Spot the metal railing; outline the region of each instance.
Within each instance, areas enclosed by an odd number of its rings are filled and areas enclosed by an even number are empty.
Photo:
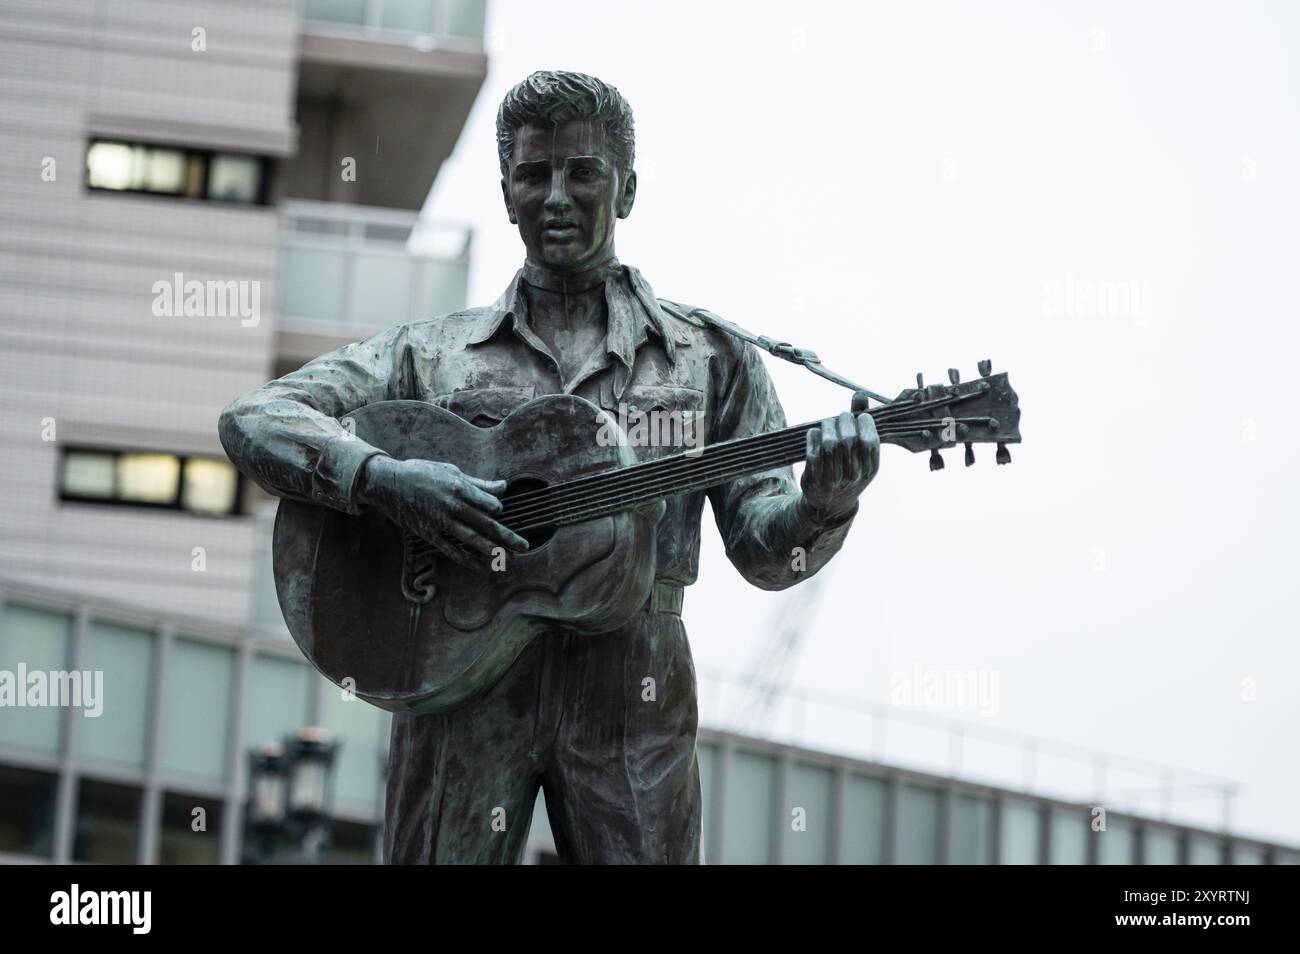
[[[428,222],[412,212],[322,202],[290,201],[282,206],[281,255],[279,315],[283,322],[374,328],[432,317],[465,308],[472,229],[466,226]]]
[[[966,719],[952,718],[835,693],[781,687],[782,697],[771,717],[759,725],[742,718],[754,696],[768,691],[761,682],[719,670],[699,669],[700,725],[798,746],[813,744],[819,749],[1040,796],[1079,801],[1086,796],[1097,804],[1172,821],[1177,819],[1230,833],[1232,801],[1241,786],[1221,777],[1051,740]],[[808,733],[809,722],[817,722],[815,738]]]
[[[304,21],[338,27],[359,29],[368,33],[385,34],[402,34],[446,38],[456,41],[476,41],[480,47],[484,36],[486,0],[304,0],[302,8]]]

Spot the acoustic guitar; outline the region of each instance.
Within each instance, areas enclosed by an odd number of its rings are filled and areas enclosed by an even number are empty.
[[[533,638],[559,630],[599,636],[617,629],[646,603],[655,578],[655,525],[645,505],[674,495],[698,491],[804,459],[807,433],[818,421],[639,462],[628,442],[596,440],[598,428],[619,427],[611,415],[574,395],[546,395],[520,406],[494,427],[479,427],[431,403],[408,400],[375,402],[345,416],[356,436],[399,460],[416,458],[450,462],[474,477],[508,481],[497,520],[530,541],[529,552],[503,555],[496,570],[477,572],[442,557],[431,546],[375,512],[352,516],[324,507],[282,499],[274,528],[273,557],[278,598],[288,629],[306,657],[329,679],[382,709],[428,714],[450,710],[471,700],[497,682]],[[939,449],[965,444],[967,466],[973,462],[973,444],[997,443],[997,463],[1010,461],[1006,445],[1020,441],[1018,399],[1004,373],[993,375],[988,362],[980,362],[980,378],[965,383],[951,370],[948,383],[905,389],[891,402],[870,409],[882,442],[931,455],[931,469],[943,467]],[[867,409],[858,394],[853,410]]]

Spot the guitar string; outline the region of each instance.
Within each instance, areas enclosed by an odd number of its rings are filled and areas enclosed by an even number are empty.
[[[620,479],[599,488],[600,494],[585,499],[570,492],[559,500],[539,502],[525,509],[497,514],[498,522],[518,524],[522,521],[536,521],[549,514],[560,512],[568,505],[586,506],[597,500],[614,499],[627,494],[653,490],[661,484],[666,486],[683,480],[692,481],[738,464],[748,467],[740,473],[753,473],[802,460],[807,436],[787,435],[781,443],[766,443],[760,447],[749,446],[743,453],[732,453],[725,456],[685,460],[679,457],[674,460],[679,472],[664,481],[659,473],[637,475],[635,480],[627,478],[627,469],[619,473]],[[920,434],[925,428],[902,429],[894,427],[881,434],[884,439],[898,438],[910,433]],[[775,463],[765,463],[768,451],[774,454]]]
[[[967,400],[983,392],[970,393],[901,403],[897,402],[875,409],[870,412],[879,429],[881,424],[896,424],[901,422],[896,419],[909,417],[919,411]],[[581,483],[593,482],[608,474],[607,470],[567,481],[562,484],[523,492],[504,499],[517,506],[547,494],[552,490],[562,486],[573,487]],[[805,432],[821,422],[811,422],[771,433],[759,437],[773,437],[796,431]],[[631,465],[627,470],[637,467],[646,468],[672,460],[668,458],[657,461]],[[730,443],[739,443],[751,440],[744,438],[711,446],[720,450]],[[918,418],[922,422],[937,421],[942,419]]]
[[[804,445],[793,440],[780,448],[765,448],[764,453],[742,458],[731,458],[707,468],[700,468],[659,483],[647,482],[577,502],[569,502],[554,508],[545,508],[521,518],[517,515],[502,522],[517,532],[568,523],[624,508],[630,504],[645,500],[671,496],[722,483],[750,473],[756,473],[803,459]],[[527,521],[521,525],[519,519]]]
[[[772,432],[780,437],[780,441],[768,441],[761,444],[747,443],[744,448],[732,448],[728,454],[685,458],[678,454],[654,463],[671,462],[680,473],[671,477],[669,481],[684,479],[693,480],[718,468],[744,462],[763,461],[763,453],[770,449],[781,456],[781,460],[765,467],[755,464],[750,472],[756,472],[783,464],[796,462],[804,456],[800,453],[789,459],[792,447],[802,450],[806,443],[806,432],[802,433]],[[500,522],[536,521],[549,512],[559,512],[566,504],[575,503],[582,507],[598,497],[581,500],[578,492],[591,487],[571,488],[566,484],[556,484],[553,489],[566,492],[551,499],[530,501],[529,506],[500,512],[496,518]],[[613,472],[602,472],[609,480],[595,488],[609,498],[654,487],[663,467],[652,472],[639,471],[633,475],[636,466]],[[879,428],[883,439],[896,438],[909,433],[919,433],[925,428],[894,426]]]
[[[755,473],[796,460],[803,450],[800,446],[792,445],[783,456],[770,455],[762,458],[762,466],[750,466],[744,463],[731,462],[730,466],[717,467],[708,472],[677,478],[654,488],[640,488],[641,498],[636,490],[607,495],[558,508],[552,513],[535,515],[524,525],[513,529],[518,532],[571,523],[617,511],[645,499],[665,498],[731,480],[746,474]]]
[[[711,473],[687,479],[679,479],[673,482],[676,486],[660,487],[652,493],[645,493],[641,499],[650,499],[675,496],[701,487],[724,483],[746,474],[797,461],[802,455],[802,448],[794,445],[783,457],[774,460],[770,458],[765,465],[757,468],[744,464],[716,469]],[[520,532],[582,521],[616,512],[639,500],[635,494],[618,495],[582,506],[565,508],[547,520],[528,524],[515,530]],[[619,497],[631,497],[626,500]]]
[[[738,454],[743,454],[796,437],[806,442],[807,432],[820,424],[806,424],[742,441],[732,446],[716,445],[693,457],[680,453],[654,461],[644,462],[612,471],[603,471],[529,492],[529,498],[521,505],[518,497],[503,498],[507,506],[499,513],[498,518],[530,515],[536,508],[549,506],[574,497],[593,486],[599,489],[616,486],[620,482],[632,482],[654,476],[663,471],[687,467],[703,462],[720,462]],[[877,428],[883,438],[898,436],[918,429],[915,425],[886,424]],[[988,418],[954,418],[954,423],[972,423]]]

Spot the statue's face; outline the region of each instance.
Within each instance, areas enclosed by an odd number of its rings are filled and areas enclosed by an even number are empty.
[[[625,182],[620,175],[615,156],[607,144],[604,125],[587,121],[571,121],[552,126],[525,126],[518,130],[507,175],[501,183],[510,220],[517,225],[529,258],[559,271],[576,272],[598,265],[614,254],[615,222],[629,214],[635,197],[636,174],[629,172]]]

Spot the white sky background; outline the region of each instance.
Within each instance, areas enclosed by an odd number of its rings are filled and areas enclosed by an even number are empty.
[[[443,169],[427,211],[475,227],[471,303],[493,301],[522,260],[522,245],[501,208],[492,125],[505,90],[535,68],[581,69],[619,86],[637,121],[639,192],[633,215],[619,225],[619,258],[641,269],[661,296],[706,307],[749,328],[817,350],[830,367],[887,394],[956,366],[969,379],[980,357],[1007,371],[1021,398],[1023,443],[1010,467],[995,467],[990,445],[968,471],[950,450],[947,470],[930,474],[925,458],[890,446],[804,637],[793,684],[888,704],[893,672],[982,670],[998,676],[998,711],[924,710],[932,714],[1228,777],[1245,785],[1234,812],[1236,830],[1300,843],[1296,591],[1298,528],[1295,373],[1300,84],[1290,70],[1300,16],[1284,3],[920,4],[491,1],[491,72],[453,158]],[[685,613],[698,668],[742,673],[767,640],[772,616],[796,594],[753,590],[729,566],[707,515],[700,583],[687,592]],[[1060,317],[1047,314],[1045,285],[1079,280],[1149,283],[1149,314]],[[792,423],[846,409],[848,393],[773,358],[767,362]],[[809,746],[869,752],[869,721],[809,713],[800,739]],[[891,730],[889,760],[925,759],[923,745]],[[1091,770],[1058,780],[1080,801],[1092,798]],[[1178,801],[1202,820],[1218,818],[1213,801]],[[967,771],[993,770],[993,757],[968,749]],[[701,710],[718,711],[717,688],[704,683]]]

